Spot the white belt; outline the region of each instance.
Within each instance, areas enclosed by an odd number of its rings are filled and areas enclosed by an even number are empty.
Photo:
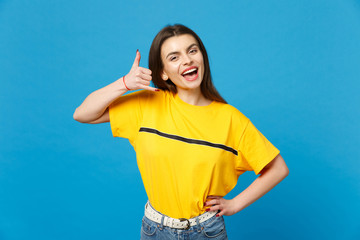
[[[163,226],[167,226],[172,228],[188,230],[191,226],[197,225],[196,218],[200,219],[199,220],[199,224],[209,219],[214,216],[217,212],[218,211],[212,211],[206,212],[196,217],[189,219],[182,218],[178,219],[169,217],[158,212],[153,208],[149,202],[147,202],[145,206],[145,216],[149,219],[155,222],[160,223],[161,223],[162,216],[164,216]]]

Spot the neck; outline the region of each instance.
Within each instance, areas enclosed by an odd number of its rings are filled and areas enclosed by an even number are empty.
[[[209,105],[212,101],[204,97],[200,89],[186,90],[180,90],[180,92],[178,88],[178,95],[182,101],[183,101],[189,104],[197,106],[205,106]]]

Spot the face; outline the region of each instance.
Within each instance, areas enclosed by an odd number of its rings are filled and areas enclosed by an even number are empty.
[[[166,81],[166,80],[170,79],[176,86],[178,91],[200,90],[200,86],[203,79],[204,71],[204,67],[203,56],[201,52],[197,41],[192,35],[188,34],[183,34],[185,35],[176,36],[169,38],[165,40],[161,48],[161,57],[163,64],[163,68],[162,79]]]

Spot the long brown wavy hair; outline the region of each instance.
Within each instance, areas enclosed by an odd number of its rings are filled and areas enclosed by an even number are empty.
[[[152,72],[152,80],[155,86],[160,89],[170,91],[177,94],[177,89],[175,84],[169,79],[166,81],[163,80],[161,76],[163,69],[163,63],[161,57],[161,48],[164,41],[171,37],[178,36],[185,34],[189,34],[193,36],[197,41],[199,45],[200,50],[203,56],[204,64],[204,75],[203,80],[200,87],[201,91],[205,98],[223,103],[227,103],[221,96],[216,89],[212,82],[208,57],[206,50],[201,40],[197,34],[186,26],[179,24],[169,25],[163,28],[155,37],[150,48],[149,57],[149,68]]]

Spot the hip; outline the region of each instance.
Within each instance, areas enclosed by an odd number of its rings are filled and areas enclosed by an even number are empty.
[[[142,220],[141,231],[141,240],[160,239],[205,239],[224,240],[228,239],[225,226],[225,222],[223,216],[216,217],[216,213],[205,213],[191,219],[172,219],[167,216],[162,214],[151,207],[151,205],[147,203],[145,210],[145,214]],[[149,211],[146,210],[146,207],[151,208],[156,211],[156,219],[153,215],[149,215]]]

